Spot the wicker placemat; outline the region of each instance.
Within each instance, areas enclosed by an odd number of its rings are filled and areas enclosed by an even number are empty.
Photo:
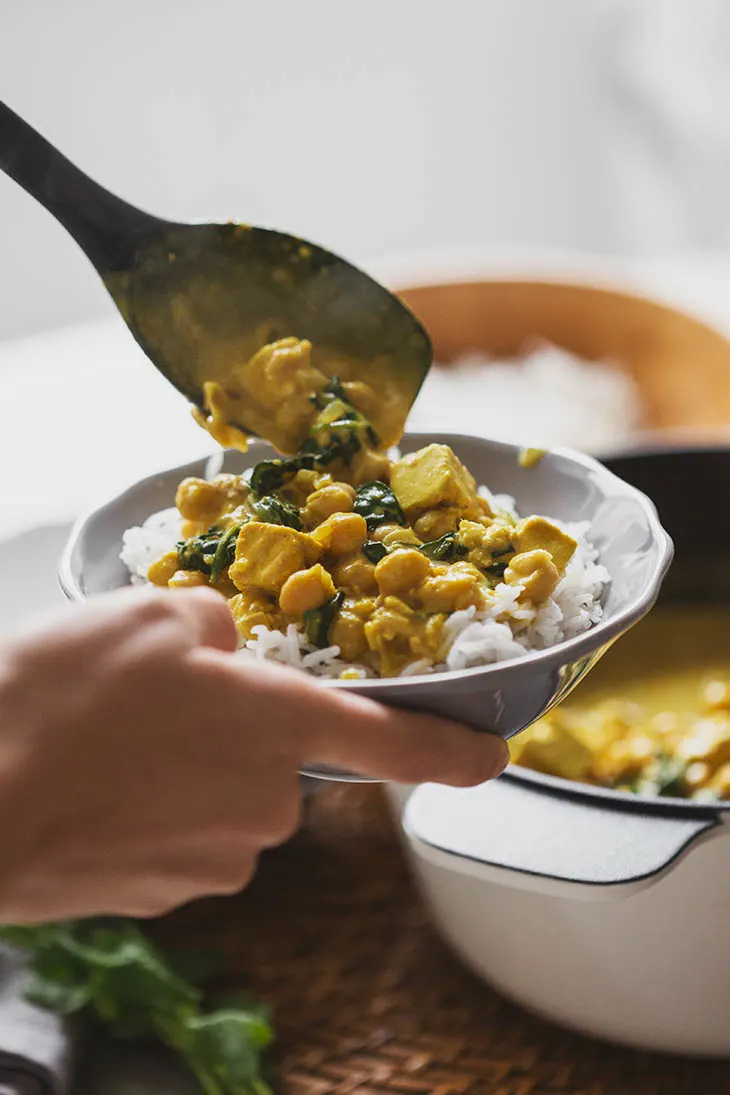
[[[332,787],[310,802],[305,829],[293,842],[266,858],[253,885],[242,896],[198,902],[168,918],[162,925],[166,937],[184,946],[214,942],[226,950],[228,965],[220,987],[229,990],[244,985],[259,998],[273,1004],[278,1041],[275,1053],[279,1095],[639,1095],[730,1095],[730,1064],[663,1057],[613,1047],[562,1030],[528,1014],[476,980],[449,954],[431,928],[411,884],[378,787]]]

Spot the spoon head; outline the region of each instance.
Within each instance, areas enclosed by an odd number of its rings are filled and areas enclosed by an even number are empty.
[[[312,342],[312,363],[331,376],[341,367],[347,379],[364,381],[376,389],[395,389],[404,413],[393,437],[380,435],[382,444],[394,443],[430,366],[433,352],[424,328],[400,300],[360,270],[317,245],[276,231],[233,224],[171,225],[142,243],[128,269],[108,273],[104,281],[135,337],[154,364],[193,405],[204,408],[203,383],[211,380],[226,388],[234,372],[264,345],[291,336]],[[256,432],[244,419],[230,424],[275,440],[259,423]]]

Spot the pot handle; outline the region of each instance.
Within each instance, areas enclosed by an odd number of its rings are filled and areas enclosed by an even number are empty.
[[[697,839],[720,826],[720,816],[710,808],[673,809],[661,803],[630,802],[613,794],[569,793],[523,781],[522,777],[506,774],[499,779],[469,790],[425,784],[410,796],[403,815],[403,829],[417,852],[454,867],[453,857],[459,857],[459,869],[521,888],[563,893],[566,882],[590,898],[620,897],[630,890],[643,889],[659,879]]]

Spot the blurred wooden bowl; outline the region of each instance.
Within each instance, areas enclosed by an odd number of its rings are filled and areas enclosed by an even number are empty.
[[[590,361],[608,362],[624,367],[635,379],[643,406],[643,428],[682,443],[727,439],[730,428],[730,341],[710,326],[669,306],[628,293],[585,285],[554,282],[488,279],[435,284],[395,285],[396,291],[425,325],[433,341],[436,361],[445,365],[469,352],[481,351],[500,358],[518,357],[535,341],[546,341]]]

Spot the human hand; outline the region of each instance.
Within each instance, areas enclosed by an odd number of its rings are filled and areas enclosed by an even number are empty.
[[[462,786],[475,785],[501,772],[508,754],[503,741],[430,716],[397,711],[341,690],[327,689],[301,673],[235,656],[236,632],[224,599],[208,589],[174,591],[126,590],[99,598],[17,638],[0,651],[0,920],[29,922],[107,914],[154,916],[200,895],[236,892],[250,880],[260,851],[287,840],[299,825],[301,767],[325,763],[374,777],[412,783],[435,781]]]

